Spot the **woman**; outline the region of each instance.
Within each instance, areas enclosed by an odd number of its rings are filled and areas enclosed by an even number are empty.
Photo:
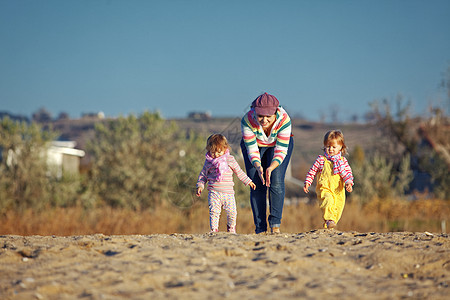
[[[285,192],[285,184],[284,182],[286,170],[289,163],[293,147],[293,139],[291,133],[291,121],[289,116],[285,110],[279,105],[279,101],[275,96],[264,93],[256,98],[252,103],[250,111],[243,116],[241,123],[241,127],[243,138],[241,142],[241,148],[244,158],[247,174],[256,185],[256,189],[250,191],[250,200],[253,213],[255,228],[255,233],[259,234],[267,231],[266,211],[267,207],[267,190],[269,190],[269,198],[270,214],[268,218],[269,225],[272,233],[280,233],[280,229]]]

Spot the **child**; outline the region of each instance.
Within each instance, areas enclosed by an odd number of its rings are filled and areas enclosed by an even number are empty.
[[[207,140],[206,152],[206,157],[204,165],[199,175],[196,187],[197,191],[196,195],[200,196],[204,188],[205,183],[208,182],[208,198],[210,218],[210,224],[211,232],[218,232],[220,214],[222,206],[227,213],[227,231],[231,233],[236,233],[236,218],[237,214],[233,188],[234,184],[233,179],[233,171],[243,183],[255,189],[256,185],[251,180],[242,170],[233,156],[229,153],[230,147],[226,138],[220,134],[213,134]]]
[[[323,217],[325,222],[324,227],[330,229],[334,228],[341,217],[345,203],[345,190],[352,193],[353,179],[352,171],[346,158],[341,155],[347,154],[347,148],[345,144],[343,135],[340,131],[334,130],[327,132],[324,138],[324,155],[319,155],[307,174],[303,190],[307,194],[315,176],[319,172],[316,189],[317,195],[320,201],[320,207],[323,211]]]

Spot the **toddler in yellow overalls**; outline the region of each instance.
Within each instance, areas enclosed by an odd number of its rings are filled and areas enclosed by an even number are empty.
[[[324,227],[330,229],[334,228],[341,217],[345,203],[345,190],[352,193],[353,179],[352,171],[346,158],[341,155],[347,154],[347,149],[342,132],[333,130],[326,133],[324,140],[324,154],[318,156],[314,163],[307,174],[304,184],[304,192],[308,193],[311,185],[318,172],[318,177],[316,189],[320,207],[323,211]]]

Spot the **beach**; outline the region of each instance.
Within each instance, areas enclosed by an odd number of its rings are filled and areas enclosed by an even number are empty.
[[[302,233],[276,234],[231,234],[225,233],[209,234],[105,235],[101,234],[72,236],[27,236],[5,235],[0,237],[0,291],[1,299],[214,299],[220,298],[239,299],[267,299],[275,297],[286,299],[324,299],[328,297],[344,299],[450,299],[450,240],[447,234],[401,232],[389,233],[364,233],[321,229]]]

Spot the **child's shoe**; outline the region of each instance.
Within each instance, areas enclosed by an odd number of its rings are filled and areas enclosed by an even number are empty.
[[[327,220],[325,224],[327,229],[332,229],[336,227],[336,225],[335,221],[331,220]]]
[[[227,224],[227,232],[236,234],[236,230],[235,226],[228,226]]]
[[[214,229],[211,229],[210,233],[215,233],[219,232],[218,228]]]

